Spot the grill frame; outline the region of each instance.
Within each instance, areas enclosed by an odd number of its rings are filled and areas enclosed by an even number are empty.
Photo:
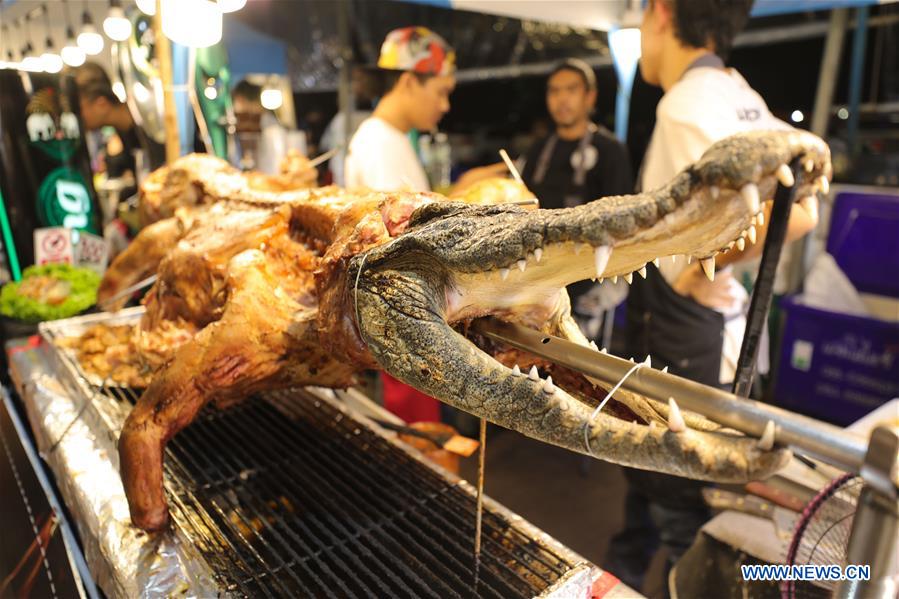
[[[428,594],[420,590],[437,580],[435,596],[470,595],[471,587],[465,585],[461,551],[444,562],[434,557],[422,557],[418,563],[404,563],[403,557],[416,557],[414,550],[432,542],[425,537],[417,537],[402,523],[402,517],[414,518],[436,538],[442,534],[418,508],[447,496],[462,508],[439,514],[441,521],[470,519],[469,544],[474,545],[474,513],[465,507],[474,505],[475,492],[471,485],[430,462],[353,408],[349,409],[329,390],[306,389],[269,393],[264,402],[253,398],[225,411],[207,411],[169,444],[166,456],[166,485],[175,522],[223,583],[225,592],[254,596],[279,596],[304,591],[317,595],[382,594]],[[246,487],[220,463],[199,464],[215,446],[195,447],[216,426],[225,427],[231,437],[242,439],[236,414],[263,420],[290,446],[311,454],[328,452],[331,458],[370,480],[374,474],[362,467],[357,456],[339,454],[330,444],[312,444],[311,425],[341,429],[345,437],[364,437],[365,456],[371,457],[371,450],[426,473],[427,492],[420,504],[415,506],[417,487],[409,487],[399,493],[414,507],[402,509],[381,505],[395,516],[367,529],[351,529],[327,510],[312,514],[308,522],[287,526],[285,521],[269,521],[278,504],[266,505],[259,495],[245,495]],[[533,547],[530,558],[555,574],[537,593],[541,596],[565,595],[575,589],[587,589],[599,573],[594,566],[518,516],[488,498],[485,503],[484,563],[481,568],[485,596],[507,596],[509,588],[490,580],[497,570],[508,580],[520,579],[519,596],[529,596],[526,578],[536,575],[532,572],[523,573],[496,561],[493,551],[503,552],[500,542],[510,535]],[[100,314],[42,325],[41,332],[50,347],[58,370],[83,397],[86,409],[125,414],[137,396],[127,388],[109,385],[99,390],[89,384],[74,356],[53,344],[54,338],[76,334],[93,323],[123,324],[137,320],[143,312],[138,307],[112,315]],[[332,543],[323,547],[299,544],[308,555],[275,550],[290,538],[295,543],[314,526],[332,536]],[[198,499],[192,486],[204,467],[218,469],[220,494]],[[328,552],[344,554],[345,561],[337,560],[329,567],[303,563]],[[250,448],[261,462],[273,468],[271,448],[256,442]],[[370,505],[356,506],[332,492],[336,502],[357,515],[374,514]],[[317,475],[337,491],[342,483],[322,468]],[[322,496],[318,490],[304,491],[297,483],[292,491],[308,499]],[[353,390],[339,394],[357,404],[370,402]],[[267,480],[262,485],[277,496],[284,489]],[[242,553],[242,560],[221,561],[217,556]],[[416,570],[426,565],[440,574],[430,577]],[[379,553],[385,562],[371,565],[365,559]],[[265,565],[265,572],[253,568],[252,559]],[[230,464],[230,472],[241,471],[239,462]],[[555,566],[545,563],[547,554],[556,558]],[[238,536],[224,534],[223,526]],[[305,426],[307,435],[295,434]],[[288,578],[276,580],[282,571]],[[303,577],[291,568],[300,567]],[[359,554],[346,550],[355,546]],[[302,586],[311,581],[316,588]],[[289,586],[291,580],[301,588]]]

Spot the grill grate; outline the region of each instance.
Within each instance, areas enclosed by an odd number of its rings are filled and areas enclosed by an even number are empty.
[[[467,492],[326,401],[301,390],[270,393],[263,400],[251,400],[222,411],[207,410],[167,445],[166,476],[173,518],[204,556],[226,591],[249,596],[325,596],[530,597],[540,594],[575,566],[573,562],[521,532],[499,513],[485,509],[479,582],[474,589],[474,555],[475,499]],[[120,401],[136,402],[134,391],[110,386],[104,392]]]
[[[573,556],[524,526],[513,525],[503,512],[485,507],[479,584],[473,589],[474,565],[475,499],[469,491],[425,465],[335,405],[302,389],[271,393],[221,411],[209,409],[168,444],[165,463],[166,483],[173,520],[204,557],[225,593],[248,596],[350,596],[506,597],[538,595],[583,565]],[[79,328],[99,321],[115,324],[133,321],[141,312],[128,309],[113,316],[97,315],[42,325],[42,335],[50,341],[61,373],[66,373],[74,389],[90,400],[123,412],[139,398],[132,389],[110,385],[91,387],[74,357],[55,348],[54,339],[81,333]]]

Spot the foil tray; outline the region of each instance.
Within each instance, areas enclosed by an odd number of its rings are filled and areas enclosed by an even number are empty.
[[[11,375],[24,402],[40,453],[55,474],[62,495],[78,527],[89,568],[104,592],[112,597],[164,596],[205,597],[222,595],[210,568],[180,529],[151,534],[132,527],[118,469],[117,439],[130,407],[97,392],[72,355],[53,343],[56,338],[80,335],[89,326],[102,323],[111,325],[135,323],[143,313],[142,306],[113,313],[95,314],[42,324],[39,331],[45,343],[14,348],[10,352]],[[640,596],[608,573],[604,572],[513,512],[487,497],[484,506],[500,514],[525,535],[566,557],[576,565],[542,593],[541,597],[586,597],[597,596],[613,598]],[[339,409],[473,496],[477,492],[469,483],[425,459],[420,452],[399,441],[394,432],[383,429],[367,417],[393,418],[357,390],[339,391],[310,387],[308,391]]]

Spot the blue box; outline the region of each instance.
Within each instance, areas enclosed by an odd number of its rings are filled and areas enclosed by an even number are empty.
[[[839,313],[804,305],[800,296],[785,297],[781,304],[785,320],[774,397],[777,405],[841,425],[848,425],[891,399],[899,396],[899,323],[867,317]],[[899,298],[899,194],[853,191],[836,194],[827,247],[828,251],[860,292]]]
[[[844,426],[850,424],[894,397],[899,397],[899,323],[891,323],[872,318],[836,313],[803,305],[800,298],[792,297],[783,300],[781,305],[785,319],[775,397],[777,405]]]

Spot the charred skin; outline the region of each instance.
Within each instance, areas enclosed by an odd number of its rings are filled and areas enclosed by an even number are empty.
[[[163,447],[207,402],[228,403],[253,392],[306,384],[339,387],[350,384],[354,370],[379,366],[397,378],[449,404],[546,442],[621,464],[699,479],[734,482],[763,478],[778,470],[789,458],[789,452],[723,429],[698,415],[624,391],[616,392],[616,402],[591,421],[592,409],[605,394],[604,386],[545,364],[558,380],[554,383],[514,365],[521,356],[462,335],[468,321],[490,315],[587,344],[570,315],[565,285],[587,278],[629,277],[659,257],[687,254],[707,261],[745,238],[778,181],[792,178],[783,165],[802,160],[797,197],[813,196],[826,184],[830,174],[829,151],[821,139],[802,132],[751,133],[722,141],[662,189],[638,195],[609,198],[572,209],[548,211],[438,201],[427,194],[392,194],[336,199],[321,191],[266,196],[276,205],[290,205],[292,223],[282,229],[303,239],[271,238],[260,251],[233,240],[242,252],[218,266],[199,242],[182,252],[202,268],[226,277],[223,303],[207,302],[193,308],[195,320],[210,310],[220,311],[193,338],[177,349],[173,359],[160,371],[127,421],[119,443],[124,484],[135,526],[156,530],[167,522],[162,476]],[[323,243],[317,263],[299,266],[289,247],[301,252]],[[308,292],[306,278],[315,272],[314,292]],[[177,284],[161,280],[156,286],[177,290]],[[201,240],[205,231],[196,228],[191,235]]]

